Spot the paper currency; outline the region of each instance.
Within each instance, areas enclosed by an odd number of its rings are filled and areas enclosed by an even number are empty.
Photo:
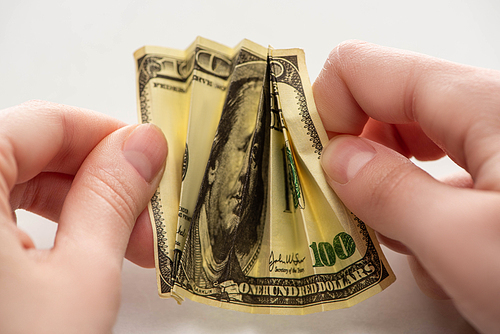
[[[319,160],[324,143],[328,140],[314,103],[303,51],[298,49],[278,50],[268,49],[246,40],[232,49],[199,37],[186,51],[155,47],[144,47],[136,52],[139,111],[141,121],[156,123],[164,132],[170,147],[165,175],[151,203],[150,210],[155,238],[155,256],[159,294],[163,297],[173,296],[179,301],[186,297],[196,301],[225,308],[255,313],[284,314],[303,314],[351,306],[381,291],[393,282],[395,278],[371,230],[345,207],[327,184]]]

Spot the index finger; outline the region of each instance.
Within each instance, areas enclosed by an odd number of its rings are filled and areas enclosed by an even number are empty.
[[[70,175],[74,175],[86,157],[99,142],[109,134],[125,124],[108,116],[87,110],[41,101],[32,101],[0,111],[0,196],[0,211],[7,217],[11,215],[11,209],[9,201],[10,192],[16,184],[26,182],[42,172],[55,172]]]
[[[85,158],[96,145],[109,134],[126,124],[111,117],[88,110],[42,101],[31,101],[0,111],[0,135],[3,151],[12,153],[16,162],[17,172],[15,180],[9,180],[16,183],[25,182],[41,172],[56,172],[74,175]],[[6,175],[3,167],[1,172]]]
[[[415,53],[389,48],[367,43],[350,41],[341,44],[331,52],[313,87],[316,104],[327,131],[341,133],[360,135],[369,117],[388,124],[404,124],[417,122],[425,134],[440,147],[456,162],[470,172],[476,180],[482,172],[489,177],[483,178],[482,188],[491,188],[500,181],[500,176],[491,165],[491,161],[499,161],[500,144],[498,108],[500,104],[500,76],[498,72],[459,64]]]

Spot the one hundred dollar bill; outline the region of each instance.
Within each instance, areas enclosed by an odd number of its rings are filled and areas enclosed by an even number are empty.
[[[151,201],[149,208],[155,240],[155,264],[157,269],[157,279],[160,296],[169,297],[173,286],[175,256],[182,248],[181,242],[189,227],[182,224],[190,219],[187,212],[179,204],[182,193],[182,184],[187,172],[187,142],[191,140],[193,133],[197,133],[201,139],[198,143],[200,147],[214,139],[207,133],[204,139],[200,130],[200,125],[190,120],[190,113],[196,116],[198,112],[208,111],[199,119],[204,122],[207,131],[214,133],[217,126],[220,109],[224,100],[227,80],[232,70],[231,60],[234,56],[234,50],[217,43],[199,37],[185,51],[153,46],[145,46],[134,53],[137,69],[138,106],[139,116],[142,123],[154,123],[162,129],[168,142],[169,150],[165,173],[168,177],[163,178],[157,191]],[[201,150],[195,147],[191,149],[196,153]],[[196,197],[196,188],[192,196]],[[188,132],[188,124],[192,125]]]
[[[319,160],[327,136],[315,107],[303,51],[299,49],[281,50],[268,49],[246,40],[233,49],[199,38],[185,51],[151,47],[145,47],[137,51],[139,114],[142,122],[154,122],[164,131],[169,143],[169,154],[164,178],[150,204],[150,213],[155,235],[155,252],[159,294],[164,297],[173,296],[179,301],[186,297],[196,301],[225,308],[255,313],[282,314],[304,314],[351,306],[381,291],[392,283],[395,278],[371,230],[348,210],[327,184]]]

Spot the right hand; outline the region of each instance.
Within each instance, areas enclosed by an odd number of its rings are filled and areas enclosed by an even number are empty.
[[[500,328],[500,181],[500,72],[477,68],[449,62],[426,56],[359,42],[346,42],[333,50],[313,87],[316,104],[326,129],[332,139],[323,152],[322,163],[330,185],[347,206],[368,225],[382,235],[381,241],[398,251],[410,254],[409,260],[419,286],[430,295],[451,298],[462,315],[481,331],[498,332]],[[408,160],[412,156],[422,160],[436,159],[446,154],[470,174],[447,183],[437,181]]]

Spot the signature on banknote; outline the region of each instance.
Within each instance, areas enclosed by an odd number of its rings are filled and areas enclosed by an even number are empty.
[[[281,254],[275,255],[273,251],[270,252],[269,261],[269,270],[270,272],[277,271],[275,270],[282,271],[276,266],[277,264],[292,265],[297,266],[305,261],[306,257],[300,257],[300,253],[293,253],[287,254],[284,256]],[[299,273],[301,268],[298,268]],[[291,271],[286,270],[289,272]]]

